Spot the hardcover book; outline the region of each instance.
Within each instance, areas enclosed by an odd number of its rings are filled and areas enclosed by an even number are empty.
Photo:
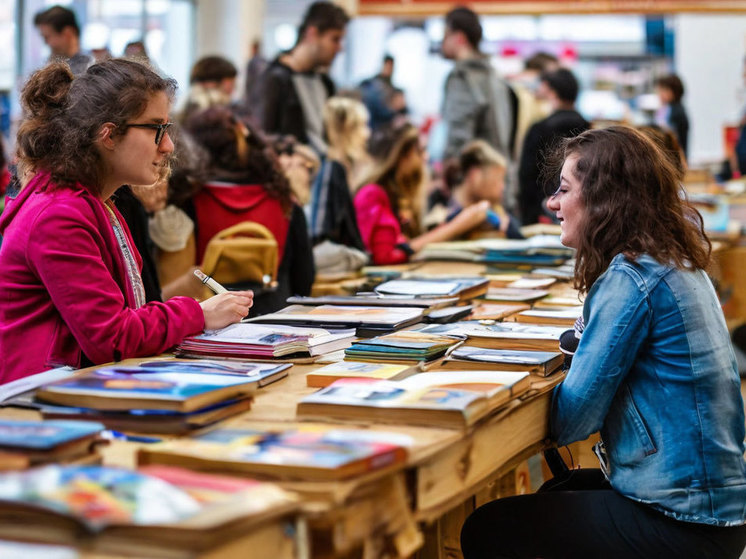
[[[245,474],[259,474],[275,477],[325,480],[342,479],[393,466],[405,462],[408,448],[414,442],[406,435],[374,431],[315,426],[300,426],[289,430],[261,430],[233,428],[219,429],[188,439],[181,439],[146,446],[140,449],[138,459],[140,464],[173,464],[200,470],[217,470]]]
[[[490,280],[484,277],[466,278],[419,278],[413,277],[408,279],[398,279],[385,282],[375,287],[375,292],[387,296],[434,297],[448,297],[457,296],[461,300],[471,299],[484,293],[487,289]]]
[[[419,330],[423,332],[467,336],[464,345],[484,348],[541,351],[557,351],[559,346],[559,337],[567,328],[509,322],[502,322],[491,324],[486,324],[476,321],[463,321],[453,324],[427,326]]]
[[[548,295],[548,291],[536,289],[499,288],[489,288],[483,299],[488,301],[519,302],[529,303],[540,299]]]
[[[515,321],[523,323],[542,324],[571,327],[582,313],[583,309],[582,305],[571,307],[558,307],[542,309],[533,309],[521,312],[515,315]]]
[[[313,394],[304,397],[297,405],[297,416],[307,418],[336,418],[425,425],[452,428],[466,428],[529,389],[529,372],[484,371],[452,371],[420,373],[399,381],[359,379],[342,379]]]
[[[345,359],[373,361],[393,361],[397,362],[406,361],[416,362],[423,361],[430,361],[444,356],[448,349],[460,342],[462,338],[445,335],[423,333],[419,331],[408,330],[359,341],[354,343],[345,350]]]

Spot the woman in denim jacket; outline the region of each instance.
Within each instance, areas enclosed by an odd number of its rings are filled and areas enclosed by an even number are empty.
[[[622,126],[586,132],[565,142],[561,151],[562,167],[559,187],[548,204],[561,223],[563,244],[577,249],[575,284],[586,296],[583,315],[585,326],[566,379],[554,392],[551,420],[552,435],[559,446],[582,440],[600,429],[603,444],[598,448],[602,470],[573,470],[548,482],[537,494],[494,501],[478,509],[465,523],[461,537],[464,557],[534,557],[738,558],[746,544],[746,463],[744,459],[744,411],[737,368],[719,302],[705,271],[711,251],[698,213],[681,197],[680,176],[659,149],[637,131]]]

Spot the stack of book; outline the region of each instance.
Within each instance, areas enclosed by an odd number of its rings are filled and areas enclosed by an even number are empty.
[[[298,417],[316,419],[325,418],[362,420],[463,429],[495,411],[529,389],[529,373],[525,371],[454,371],[420,373],[398,381],[363,379],[341,379],[315,393],[304,397],[298,404],[296,410]]]
[[[155,361],[136,366],[108,366],[85,370],[71,378],[43,386],[36,391],[36,397],[41,403],[40,409],[45,418],[88,419],[99,421],[111,429],[156,433],[185,433],[250,409],[253,394],[262,380],[275,375],[282,375],[287,364],[250,364],[251,371],[226,373],[224,368],[208,365],[201,367],[199,361],[186,363]]]
[[[79,421],[24,421],[0,420],[0,470],[16,470],[53,462],[69,464],[89,464],[100,463],[101,459],[98,448],[107,442],[102,436],[103,425],[95,422]]]
[[[514,266],[526,264],[534,266],[555,266],[563,264],[567,259],[572,257],[573,251],[561,244],[558,237],[550,235],[539,235],[523,240],[499,239],[490,238],[473,241],[457,241],[437,243],[430,243],[415,256],[416,260],[456,260],[488,263]]]
[[[493,367],[500,370],[525,371],[541,376],[549,376],[561,367],[564,361],[564,354],[557,352],[525,351],[493,349],[468,346],[462,346],[454,350],[437,368],[444,370],[481,370]]]
[[[408,330],[355,342],[345,350],[345,358],[356,361],[361,361],[410,364],[421,363],[428,364],[444,356],[447,351],[456,344],[462,341],[463,337],[426,333]]]
[[[466,337],[465,345],[483,348],[502,349],[512,349],[536,351],[557,351],[559,346],[559,337],[567,328],[508,322],[487,324],[477,321],[463,321],[458,323],[452,324],[426,326],[420,329],[421,332],[462,336]]]
[[[423,316],[423,308],[407,307],[360,306],[323,305],[317,306],[291,305],[279,311],[249,319],[249,323],[276,324],[295,326],[325,328],[330,330],[355,329],[355,334],[359,337],[370,337],[402,329],[421,321]]]
[[[517,322],[561,326],[571,327],[582,313],[583,307],[579,305],[577,306],[567,307],[541,308],[528,310],[518,313],[513,317]]]
[[[533,289],[509,288],[489,288],[483,298],[488,301],[507,302],[515,302],[530,303],[546,297],[549,293],[545,290]]]
[[[345,348],[350,344],[355,334],[354,329],[327,330],[322,328],[303,328],[279,325],[263,325],[252,323],[238,323],[219,330],[207,332],[201,335],[186,338],[176,349],[176,355],[187,357],[215,357],[235,359],[304,359]]]
[[[275,485],[258,481],[197,473],[173,467],[153,466],[136,471],[102,466],[70,466],[53,465],[0,475],[0,537],[74,545],[99,553],[114,553],[118,556],[161,557],[166,549],[169,557],[193,557],[251,533],[272,522],[283,523],[294,520],[298,509],[298,499]],[[260,555],[271,550],[254,550]]]
[[[320,425],[304,425],[287,429],[231,428],[219,429],[187,439],[174,440],[145,446],[139,450],[138,458],[139,464],[164,464],[184,466],[192,469],[210,471],[217,470],[246,475],[261,475],[280,479],[331,480],[342,479],[374,471],[383,470],[405,462],[408,455],[407,448],[413,444],[411,437],[400,434],[369,430],[346,429]]]
[[[419,278],[415,276],[405,279],[398,279],[385,282],[375,287],[375,292],[385,297],[407,297],[424,298],[457,297],[462,301],[469,300],[484,294],[488,288],[489,279],[482,277]]]

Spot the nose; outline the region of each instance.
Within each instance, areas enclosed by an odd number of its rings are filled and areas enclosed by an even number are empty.
[[[560,208],[559,197],[555,195],[553,195],[548,198],[547,203],[547,208],[551,210],[552,211],[559,211]]]
[[[163,153],[172,153],[175,148],[174,144],[168,132],[167,131],[158,146],[158,150]]]

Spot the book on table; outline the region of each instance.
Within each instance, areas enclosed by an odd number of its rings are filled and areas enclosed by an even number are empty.
[[[545,289],[551,286],[556,282],[555,278],[544,277],[540,278],[525,276],[506,285],[506,288],[519,289]]]
[[[304,326],[315,326],[331,329],[355,328],[358,336],[377,335],[373,332],[383,333],[398,330],[419,322],[423,315],[423,309],[410,307],[351,306],[323,305],[317,306],[291,305],[279,311],[249,319],[249,323],[265,323]]]
[[[525,264],[549,266],[562,264],[572,256],[572,249],[563,246],[557,236],[539,235],[528,239],[519,240],[490,238],[471,241],[455,241],[430,243],[413,258],[417,260],[456,260],[515,265],[521,265]]]
[[[530,371],[530,373],[542,376],[548,376],[561,367],[564,361],[564,354],[557,352],[525,351],[483,348],[470,346],[462,346],[455,349],[437,368],[444,370],[469,370],[476,369],[483,370],[490,366],[500,370]]]
[[[345,350],[345,358],[350,360],[381,362],[430,362],[444,356],[447,351],[456,344],[463,341],[463,337],[424,333],[420,331],[406,330],[369,339],[359,340]]]
[[[166,410],[185,413],[229,400],[250,397],[258,387],[258,381],[242,375],[185,371],[144,371],[136,366],[105,366],[83,370],[73,377],[43,386],[37,390],[36,396],[40,401],[69,406],[111,411],[123,411],[135,409]]]
[[[459,297],[448,296],[440,297],[426,297],[389,295],[367,292],[351,295],[294,296],[288,298],[287,303],[291,305],[298,304],[308,306],[331,305],[354,306],[412,307],[427,309],[438,309],[448,307],[459,302]]]
[[[101,435],[104,425],[88,421],[24,421],[0,419],[0,470],[28,468],[35,465],[56,462],[71,462],[96,455],[96,448],[106,442]]]
[[[499,288],[489,288],[483,298],[485,300],[490,301],[513,302],[518,302],[529,303],[546,297],[549,293],[548,291],[536,289]]]
[[[241,397],[220,402],[187,412],[157,409],[137,409],[110,411],[79,407],[39,404],[38,408],[45,419],[58,419],[99,421],[109,429],[154,434],[187,434],[233,416],[250,410],[253,399],[249,397]]]
[[[536,324],[541,324],[561,326],[572,327],[575,322],[582,314],[583,306],[579,305],[571,307],[561,307],[532,309],[521,312],[515,315],[516,322]]]
[[[363,379],[341,379],[315,393],[302,398],[296,409],[297,417],[309,419],[350,419],[405,424],[415,424],[451,428],[466,428],[529,389],[529,373],[525,371],[486,371],[462,370],[419,373],[398,381]]]
[[[485,348],[542,351],[557,351],[559,346],[559,337],[567,329],[562,327],[548,326],[511,322],[500,322],[492,324],[485,324],[479,321],[463,321],[455,324],[450,324],[426,326],[420,329],[421,332],[466,336],[464,346],[473,346]]]
[[[431,298],[436,297],[457,297],[461,300],[468,300],[485,293],[489,284],[489,279],[483,277],[461,278],[418,278],[414,276],[406,279],[397,279],[385,282],[375,287],[375,292],[385,297],[398,296]]]
[[[273,484],[251,480],[199,473],[173,467],[155,466],[132,470],[101,466],[71,466],[51,465],[20,472],[10,472],[0,475],[0,537],[13,537],[35,541],[82,544],[85,548],[130,556],[153,557],[148,551],[163,548],[180,551],[182,556],[221,545],[257,526],[296,514],[298,503],[295,497]]]
[[[474,307],[470,316],[470,320],[500,320],[520,312],[532,308],[527,303],[480,303]]]
[[[315,328],[247,323],[237,323],[222,329],[208,332],[197,336],[187,337],[176,349],[176,354],[185,357],[215,357],[237,359],[282,359],[312,357],[347,347],[354,337],[355,332],[352,328],[333,330]]]
[[[229,472],[238,474],[270,476],[276,478],[294,478],[306,480],[337,480],[385,469],[405,462],[413,440],[407,435],[371,430],[350,429],[318,425],[300,425],[289,429],[229,428],[217,429],[191,438],[168,441],[142,447],[138,454],[139,464],[164,464],[177,465],[199,470]]]
[[[376,363],[346,360],[329,364],[306,374],[307,386],[319,388],[325,387],[342,378],[370,378],[386,380],[400,380],[420,371],[419,367],[415,365],[392,363]]]

